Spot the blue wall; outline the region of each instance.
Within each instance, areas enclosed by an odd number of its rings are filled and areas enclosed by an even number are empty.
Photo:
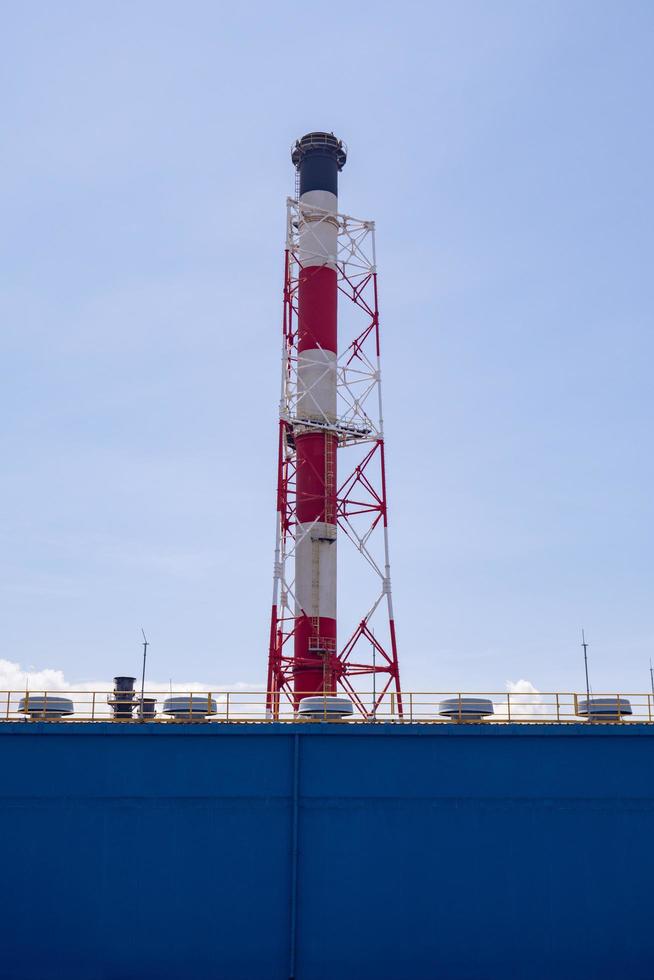
[[[291,946],[295,946],[297,980],[332,978],[531,978],[653,978],[654,936],[651,911],[654,882],[654,728],[639,725],[559,726],[145,725],[5,723],[0,725],[2,910],[0,914],[0,977],[25,980],[118,980],[204,977],[225,980],[274,980],[290,977]],[[294,945],[293,940],[293,881],[298,889]]]

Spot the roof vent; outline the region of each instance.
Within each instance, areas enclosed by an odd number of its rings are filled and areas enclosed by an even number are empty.
[[[215,700],[209,696],[196,694],[198,695],[186,695],[169,697],[164,702],[163,713],[173,716],[176,720],[195,721],[202,721],[205,717],[217,714],[217,705]]]
[[[74,710],[73,700],[63,697],[28,695],[20,699],[18,709],[19,713],[28,714],[33,719],[39,719],[50,720],[57,719],[73,714]]]
[[[453,721],[479,721],[486,717],[494,714],[493,701],[483,698],[461,697],[463,698],[450,698],[442,701],[439,705],[438,714]]]
[[[298,711],[299,717],[306,718],[327,720],[342,719],[353,715],[353,706],[349,698],[329,695],[303,697],[299,702]]]
[[[624,716],[632,715],[632,708],[630,702],[627,698],[586,698],[578,700],[577,715],[593,721],[618,721]]]
[[[137,714],[138,717],[143,720],[153,720],[156,716],[156,707],[157,699],[149,697],[139,697],[136,702]]]
[[[134,706],[134,688],[135,678],[127,676],[118,676],[114,678],[114,689],[112,693],[107,696],[107,703],[112,707],[114,718],[118,720],[122,720],[131,719]]]

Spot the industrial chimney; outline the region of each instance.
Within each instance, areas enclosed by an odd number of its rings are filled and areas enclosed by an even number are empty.
[[[282,689],[298,707],[305,696],[333,697],[340,686],[363,714],[370,714],[392,688],[398,713],[402,710],[391,592],[382,413],[379,326],[373,222],[351,218],[338,211],[338,180],[347,158],[346,146],[332,132],[309,132],[294,143],[290,156],[296,172],[297,199],[288,199],[278,468],[277,525],[268,679],[268,710],[275,717]],[[337,645],[337,535],[351,540],[373,577],[374,591],[366,595],[365,574],[357,578],[356,596],[361,595],[361,613],[345,644]],[[364,698],[357,697],[349,677],[367,675],[372,691]],[[338,328],[338,301],[349,307]],[[371,624],[372,617],[387,612],[386,624]],[[345,462],[338,475],[337,456]]]

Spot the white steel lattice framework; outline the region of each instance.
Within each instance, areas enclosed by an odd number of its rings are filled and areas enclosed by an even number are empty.
[[[331,212],[289,197],[287,204],[287,230],[283,308],[282,375],[279,424],[277,519],[268,678],[268,711],[276,717],[281,697],[298,702],[293,680],[301,669],[315,666],[315,654],[319,654],[323,672],[322,693],[344,689],[364,716],[372,715],[388,692],[396,694],[398,714],[403,713],[391,585],[380,361],[380,340],[374,223]],[[292,643],[297,630],[309,624],[310,612],[298,603],[295,585],[295,556],[304,538],[313,528],[297,521],[297,435],[311,431],[325,433],[325,446],[337,445],[339,480],[334,484],[333,505],[340,539],[346,538],[364,567],[356,584],[361,593],[361,613],[344,643],[314,636],[309,642],[311,664],[300,662]],[[302,270],[318,263],[336,265],[339,314],[339,352],[336,359],[336,414],[315,411],[321,398],[312,399],[312,390],[319,390],[330,367],[320,350],[298,372],[298,297]],[[325,451],[325,512],[329,511],[329,450]],[[337,224],[337,255],[326,255],[324,242],[333,241],[333,224]]]

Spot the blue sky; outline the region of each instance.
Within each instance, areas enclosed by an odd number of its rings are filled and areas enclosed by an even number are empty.
[[[59,669],[72,681],[137,671],[141,625],[150,635],[152,679],[264,683],[271,583],[280,306],[285,199],[294,186],[288,146],[306,130],[327,128],[347,141],[351,153],[340,185],[343,210],[376,220],[384,337],[384,374],[394,590],[404,688],[501,691],[507,679],[528,678],[542,690],[582,688],[581,625],[591,641],[591,679],[596,690],[643,691],[654,646],[652,599],[653,140],[651,122],[653,6],[645,2],[508,2],[225,5],[206,2],[62,3],[14,3],[5,11],[1,49],[2,180],[0,186],[1,504],[0,657],[36,670]]]

